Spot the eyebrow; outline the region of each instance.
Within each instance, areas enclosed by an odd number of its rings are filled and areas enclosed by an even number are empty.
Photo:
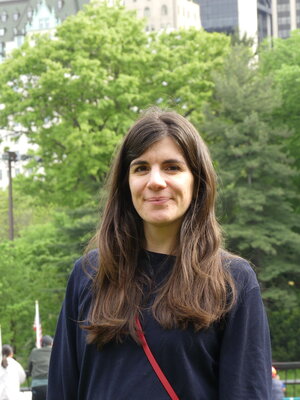
[[[168,160],[164,160],[162,164],[170,164],[174,163],[181,164],[185,164],[186,166],[186,162],[182,160],[176,159],[166,159]],[[145,165],[150,164],[147,161],[143,160],[135,160],[131,162],[130,167],[130,168],[137,165]]]

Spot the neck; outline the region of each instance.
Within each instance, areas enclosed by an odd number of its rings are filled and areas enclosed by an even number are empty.
[[[167,227],[144,226],[145,242],[145,246],[146,250],[159,253],[166,254],[174,254],[176,248],[177,230],[172,227],[171,231],[169,226],[165,226]]]

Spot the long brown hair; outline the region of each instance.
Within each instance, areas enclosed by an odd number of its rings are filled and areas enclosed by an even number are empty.
[[[188,323],[193,323],[195,330],[206,328],[226,314],[235,302],[235,288],[232,278],[224,266],[224,252],[221,248],[221,232],[215,216],[216,177],[208,149],[195,128],[187,119],[172,111],[164,111],[157,109],[151,109],[134,124],[125,137],[112,168],[108,183],[108,196],[104,210],[101,225],[92,243],[99,249],[99,267],[92,282],[93,298],[86,328],[88,332],[87,339],[89,343],[96,343],[100,346],[112,340],[122,340],[123,336],[130,334],[136,341],[135,318],[140,312],[143,295],[142,283],[138,273],[138,255],[144,241],[143,224],[132,203],[128,180],[130,162],[137,158],[156,142],[167,136],[171,137],[179,146],[194,177],[194,190],[192,202],[184,217],[178,237],[176,249],[176,260],[171,274],[165,283],[158,290],[152,309],[155,318],[165,328],[186,328]]]

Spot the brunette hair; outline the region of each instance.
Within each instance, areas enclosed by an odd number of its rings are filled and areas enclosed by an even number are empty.
[[[8,363],[7,358],[13,354],[13,349],[10,345],[6,344],[5,343],[2,347],[2,361],[1,363],[2,367],[6,369],[8,365]]]
[[[224,265],[224,254],[229,257],[221,248],[221,232],[215,216],[216,177],[208,149],[195,127],[184,117],[172,111],[163,111],[159,109],[149,109],[131,128],[125,137],[111,170],[108,182],[108,196],[99,230],[92,242],[99,250],[99,267],[93,279],[93,298],[86,328],[88,342],[102,345],[112,340],[122,340],[123,336],[129,334],[138,342],[135,326],[135,318],[140,313],[143,294],[142,283],[139,277],[137,265],[139,251],[143,246],[144,239],[143,224],[132,203],[128,180],[130,163],[141,155],[152,145],[165,137],[171,137],[180,148],[194,177],[194,190],[192,202],[184,217],[178,236],[176,247],[176,260],[172,271],[166,282],[159,288],[152,308],[152,312],[157,321],[166,329],[177,328],[185,329],[190,322],[194,325],[195,330],[206,328],[226,314],[235,302],[236,293],[233,280]]]

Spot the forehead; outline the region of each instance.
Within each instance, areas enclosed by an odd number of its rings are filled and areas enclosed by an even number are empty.
[[[154,143],[149,147],[139,156],[135,159],[140,159],[157,157],[164,158],[173,158],[175,157],[181,160],[185,160],[182,149],[181,148],[175,141],[175,140],[168,136],[161,139]]]

